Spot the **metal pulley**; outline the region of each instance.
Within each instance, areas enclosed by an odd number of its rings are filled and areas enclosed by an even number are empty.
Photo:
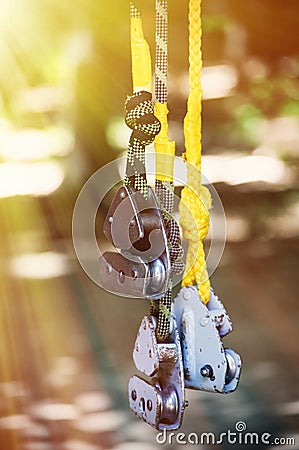
[[[185,398],[184,383],[183,362],[179,335],[174,318],[172,316],[172,332],[168,343],[158,343],[156,336],[156,318],[149,316],[145,316],[140,326],[136,340],[133,353],[133,358],[137,369],[149,377],[152,377],[150,383],[136,375],[130,378],[128,390],[130,407],[134,414],[152,426],[160,430],[174,430],[179,428],[182,421],[184,410],[187,405]]]
[[[137,298],[152,299],[160,298],[162,292],[164,292],[168,275],[165,266],[164,258],[158,258],[151,262],[145,263],[141,257],[115,252],[105,252],[99,260],[99,271],[101,287],[110,292],[125,296]]]
[[[197,288],[193,286],[182,287],[173,304],[173,313],[176,319],[181,342],[183,358],[185,385],[188,388],[213,392],[224,393],[229,393],[234,391],[237,387],[241,370],[241,360],[239,355],[231,349],[224,348],[223,344],[221,340],[221,336],[229,333],[232,329],[230,320],[222,304],[211,289],[211,298],[207,306],[203,304],[199,296]]]
[[[170,273],[170,266],[166,232],[163,219],[153,190],[149,186],[147,198],[143,196],[141,192],[131,187],[122,186],[115,195],[106,217],[103,228],[104,234],[118,251],[112,252],[106,252],[100,257],[99,266],[100,284],[104,289],[129,297],[152,299],[160,298],[167,289]]]

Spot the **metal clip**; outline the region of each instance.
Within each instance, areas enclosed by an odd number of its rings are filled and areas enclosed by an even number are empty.
[[[202,303],[196,287],[188,286],[181,289],[173,304],[173,312],[176,319],[181,340],[184,368],[185,382],[185,386],[189,388],[213,392],[226,393],[234,391],[237,387],[241,369],[241,360],[239,355],[231,349],[224,348],[220,337],[220,333],[227,334],[231,328],[231,323],[219,299],[211,292],[212,305],[210,305],[211,311]]]
[[[137,376],[131,377],[128,390],[129,396],[129,405],[134,414],[152,426],[160,430],[174,430],[179,428],[182,422],[184,410],[187,405],[185,400],[183,366],[179,335],[174,318],[172,318],[173,329],[172,332],[172,342],[166,343],[158,343],[155,334],[156,326],[155,319],[151,316],[145,316],[141,324],[136,340],[133,354],[133,358],[137,369],[153,379],[150,383]]]

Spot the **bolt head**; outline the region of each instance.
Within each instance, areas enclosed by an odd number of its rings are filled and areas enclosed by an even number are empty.
[[[201,375],[206,378],[211,378],[213,375],[213,370],[211,366],[210,365],[207,365],[203,366],[200,370]]]
[[[185,300],[189,300],[191,297],[191,293],[189,289],[186,289],[183,294],[184,301]]]
[[[109,276],[112,272],[112,270],[113,270],[111,265],[109,264],[107,264],[106,269],[107,276],[108,274]]]
[[[204,327],[208,324],[208,319],[207,317],[203,317],[202,319],[201,317],[200,324],[203,328]]]

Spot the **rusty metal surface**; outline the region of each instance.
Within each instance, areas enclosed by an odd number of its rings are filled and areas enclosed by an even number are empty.
[[[181,425],[186,404],[185,399],[184,372],[180,340],[175,320],[172,317],[172,329],[170,341],[166,343],[158,343],[156,336],[156,321],[154,317],[146,315],[143,319],[138,332],[133,353],[133,359],[138,370],[151,378],[149,382],[137,376],[130,377],[128,393],[130,407],[136,416],[143,420],[148,424],[159,430],[177,430]]]

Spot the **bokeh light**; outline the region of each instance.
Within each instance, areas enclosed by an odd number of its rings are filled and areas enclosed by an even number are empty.
[[[124,103],[131,90],[131,69],[128,2],[83,0],[64,2],[53,0],[0,0],[0,384],[0,450],[94,450],[157,449],[156,433],[133,417],[127,408],[127,380],[135,370],[131,355],[136,333],[142,318],[149,310],[147,304],[115,297],[98,289],[83,273],[76,259],[71,239],[72,213],[77,196],[88,177],[106,163],[124,154],[131,133],[124,123]],[[190,404],[186,411],[182,432],[222,432],[233,428],[237,420],[245,420],[248,430],[295,437],[299,443],[298,338],[299,186],[299,7],[295,0],[259,0],[202,0],[203,32],[203,173],[216,189],[224,205],[227,227],[226,249],[220,264],[211,282],[231,315],[235,331],[224,342],[242,354],[244,366],[239,391],[225,398],[192,391],[187,393]],[[188,39],[187,20],[188,2],[169,2],[169,113],[171,138],[176,141],[176,152],[179,158],[184,151],[183,125],[188,89]],[[141,2],[145,33],[154,55],[154,2]],[[100,227],[111,197],[111,192],[99,209],[97,233],[103,247],[107,245]],[[176,166],[178,178],[186,180],[186,168],[182,159]],[[213,234],[217,237],[217,223],[222,219],[214,214]],[[176,182],[176,194],[180,194],[181,182]],[[119,167],[120,177],[125,169],[123,165]]]

